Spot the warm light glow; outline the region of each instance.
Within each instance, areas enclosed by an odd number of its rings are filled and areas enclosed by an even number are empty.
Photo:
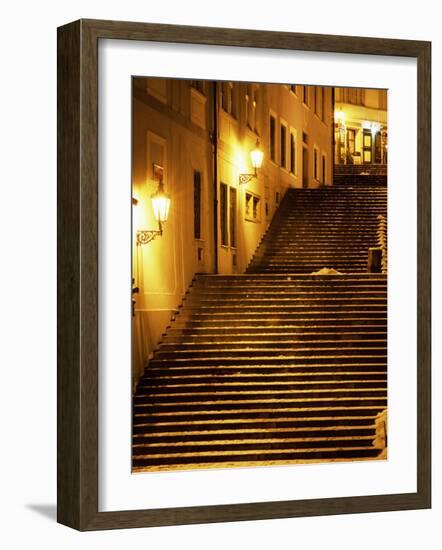
[[[345,122],[345,114],[343,110],[341,109],[339,109],[335,111],[335,119],[342,124]]]
[[[373,136],[380,131],[380,125],[376,123],[372,123],[371,127],[371,131]]]
[[[261,168],[263,160],[264,153],[262,149],[261,149],[259,145],[259,141],[257,140],[255,148],[251,151],[250,156],[251,154],[251,161],[252,165],[255,170]]]
[[[370,130],[373,136],[380,131],[381,127],[382,126],[378,123],[369,121],[363,121],[362,125],[363,129]]]
[[[154,216],[157,222],[162,223],[167,222],[169,212],[171,199],[169,195],[164,192],[163,184],[160,182],[158,189],[155,193],[151,195],[152,206],[153,208]]]

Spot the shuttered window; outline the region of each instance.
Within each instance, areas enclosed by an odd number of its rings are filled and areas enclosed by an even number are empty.
[[[225,183],[221,183],[220,188],[220,218],[221,240],[221,245],[228,246],[228,187]]]
[[[201,173],[197,171],[194,171],[193,183],[194,197],[194,239],[201,239]]]

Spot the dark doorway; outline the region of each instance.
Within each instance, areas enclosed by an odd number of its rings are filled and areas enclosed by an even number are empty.
[[[374,157],[374,162],[379,164],[382,163],[382,142],[381,135],[378,131],[375,136],[374,143],[375,156]]]

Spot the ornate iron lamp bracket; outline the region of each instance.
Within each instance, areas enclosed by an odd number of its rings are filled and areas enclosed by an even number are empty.
[[[239,184],[246,184],[257,177],[256,173],[253,173],[249,174],[239,174]]]
[[[143,230],[137,231],[136,238],[136,244],[139,245],[147,244],[153,240],[158,236],[162,236],[162,229],[158,230]]]

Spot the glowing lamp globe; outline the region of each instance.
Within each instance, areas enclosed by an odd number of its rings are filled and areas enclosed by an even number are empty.
[[[343,125],[345,122],[345,114],[343,110],[341,109],[339,109],[335,111],[335,118],[338,122],[339,124]]]
[[[264,153],[262,149],[261,149],[259,145],[259,141],[257,140],[255,148],[250,152],[251,160],[252,165],[255,170],[261,168],[263,160]]]
[[[158,187],[157,191],[153,194],[151,196],[152,205],[155,219],[160,224],[161,224],[167,221],[169,212],[171,199],[169,195],[164,192],[164,186],[162,182],[161,182]]]

